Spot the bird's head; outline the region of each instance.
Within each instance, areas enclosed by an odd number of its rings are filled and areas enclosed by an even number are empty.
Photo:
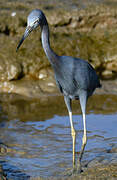
[[[34,29],[36,29],[40,24],[40,26],[44,24],[46,21],[46,20],[45,16],[41,10],[37,9],[33,10],[32,11],[29,15],[27,19],[27,26],[25,31],[16,49],[17,52],[19,48],[23,42]]]

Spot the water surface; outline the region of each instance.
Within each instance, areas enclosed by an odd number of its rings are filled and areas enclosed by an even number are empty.
[[[9,95],[3,94],[0,98],[1,99],[0,106],[0,138],[1,146],[6,147],[6,153],[4,150],[0,155],[0,163],[2,166],[4,171],[7,175],[8,178],[15,179],[28,179],[28,177],[38,177],[61,176],[68,168],[72,168],[72,141],[70,129],[70,124],[68,114],[66,108],[64,104],[63,97],[59,96],[50,96],[41,98],[37,100],[35,99],[27,99],[23,97],[16,95]],[[95,165],[91,162],[106,163],[111,163],[116,161],[117,157],[117,97],[114,95],[94,95],[89,101],[87,107],[87,115],[86,117],[87,121],[88,137],[88,141],[86,146],[85,153],[82,160],[84,164],[88,166]],[[76,151],[76,155],[78,155],[81,147],[83,131],[82,117],[81,115],[79,103],[76,101],[73,105],[73,119],[75,127],[77,134]]]

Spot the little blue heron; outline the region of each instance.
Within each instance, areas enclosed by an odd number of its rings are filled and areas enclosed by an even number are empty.
[[[91,96],[95,89],[101,87],[101,85],[99,81],[99,79],[93,67],[86,61],[79,58],[76,58],[68,56],[59,56],[54,52],[50,46],[49,35],[49,29],[47,20],[43,12],[39,9],[35,9],[30,13],[27,19],[27,27],[17,47],[16,51],[17,51],[23,42],[30,33],[31,31],[35,29],[39,26],[41,27],[41,33],[42,45],[46,55],[54,71],[57,86],[63,95],[64,97],[65,103],[67,107],[69,115],[71,127],[71,133],[73,140],[73,167],[76,171],[81,172],[81,161],[82,157],[86,144],[87,140],[86,127],[85,113],[86,109],[86,104],[89,96]],[[77,166],[75,168],[75,139],[76,141],[75,133],[76,135],[75,130],[73,125],[72,116],[72,106],[71,101],[74,99],[79,99],[80,102],[83,119],[84,131],[81,150],[78,160]]]

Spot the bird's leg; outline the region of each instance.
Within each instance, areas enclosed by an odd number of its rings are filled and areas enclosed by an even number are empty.
[[[77,171],[80,172],[81,172],[81,163],[82,157],[84,153],[84,151],[87,141],[86,127],[85,114],[83,114],[83,120],[84,128],[84,132],[82,140],[82,145],[80,153],[77,164]]]
[[[72,116],[71,102],[71,99],[65,96],[64,98],[65,102],[66,105],[69,113],[70,122],[71,128],[71,133],[73,145],[73,171],[75,168],[75,149],[76,137],[76,133],[73,125]]]
[[[71,127],[71,132],[73,145],[73,169],[75,169],[75,149],[76,137],[76,133],[73,125],[72,116],[72,112],[69,111],[69,115]]]
[[[81,162],[84,151],[87,141],[86,125],[86,117],[85,112],[86,114],[85,110],[86,111],[87,95],[88,94],[84,91],[85,92],[82,92],[79,98],[80,99],[80,103],[82,112],[83,120],[84,132],[82,140],[82,145],[80,153],[77,164],[77,171],[80,172],[81,172]]]

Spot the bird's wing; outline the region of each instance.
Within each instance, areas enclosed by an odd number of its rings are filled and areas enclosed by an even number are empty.
[[[57,86],[59,89],[62,94],[63,92],[63,91],[62,87],[59,82],[55,74],[55,78]]]

